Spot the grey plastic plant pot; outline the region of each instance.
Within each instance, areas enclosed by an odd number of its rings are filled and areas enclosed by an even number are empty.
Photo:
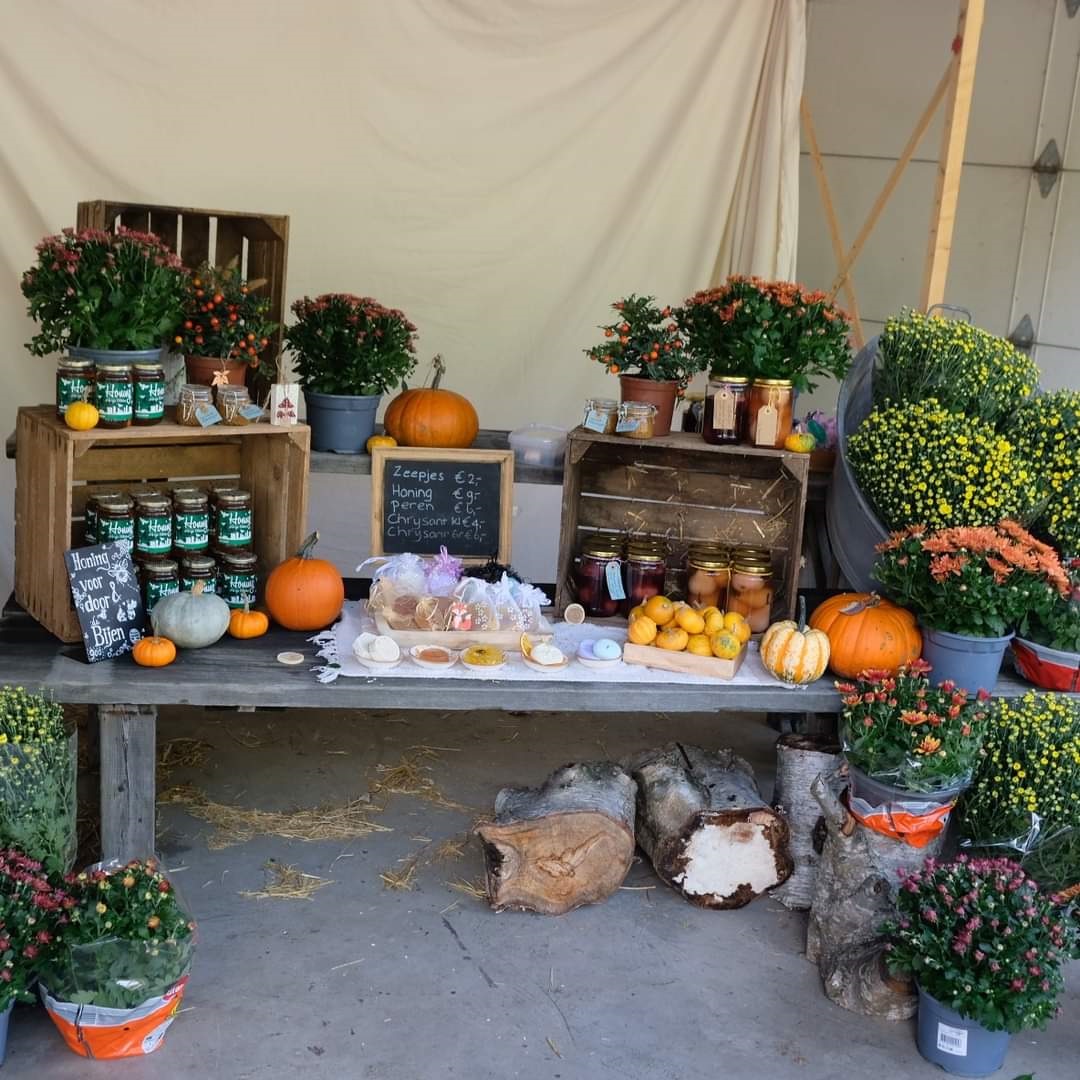
[[[135,364],[144,364],[160,362],[164,352],[164,348],[159,348],[143,350],[105,350],[77,347],[70,347],[66,350],[71,358],[89,360],[100,366],[121,366]]]
[[[15,1003],[13,999],[6,1008],[0,1014],[0,1066],[3,1066],[6,1056],[6,1051],[10,1018]]]
[[[918,991],[919,1005],[918,1012],[917,1043],[919,1051],[924,1058],[951,1074],[964,1077],[983,1077],[993,1074],[1003,1066],[1011,1036],[1007,1031],[992,1032],[945,1006],[919,987]]]
[[[933,803],[940,806],[953,802],[969,785],[964,783],[928,792],[915,791],[894,786],[884,781],[873,778],[848,761],[849,786],[852,794],[873,806],[880,806],[902,802],[916,802]]]
[[[376,414],[382,395],[360,396],[326,394],[304,390],[307,413],[307,422],[311,428],[311,448],[316,451],[327,451],[345,454],[358,454],[364,452],[366,443],[374,432]]]
[[[922,657],[932,665],[932,678],[935,684],[950,679],[959,687],[974,695],[980,689],[992,691],[997,681],[1005,651],[1013,637],[1013,633],[1000,637],[974,637],[920,627],[923,636]]]

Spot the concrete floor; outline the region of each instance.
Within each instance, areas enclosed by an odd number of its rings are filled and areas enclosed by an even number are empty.
[[[200,926],[201,943],[183,1010],[157,1054],[115,1066],[90,1064],[67,1051],[41,1008],[20,1007],[14,1015],[4,1076],[70,1080],[123,1074],[126,1080],[233,1080],[303,1076],[382,1080],[510,1080],[752,1080],[916,1080],[943,1075],[918,1057],[911,1023],[894,1024],[857,1017],[829,1004],[802,953],[805,918],[765,898],[733,913],[697,910],[658,883],[647,863],[635,862],[625,889],[605,903],[557,919],[517,913],[494,914],[480,901],[449,888],[448,881],[480,879],[482,857],[473,843],[457,861],[435,861],[436,844],[465,832],[474,817],[411,797],[391,796],[377,820],[393,830],[346,843],[305,843],[267,836],[217,851],[206,847],[212,829],[175,805],[161,806],[159,846]],[[167,782],[192,781],[218,801],[285,811],[366,793],[379,764],[395,765],[407,748],[420,744],[448,748],[432,761],[433,777],[448,800],[488,809],[499,785],[538,783],[552,768],[574,759],[619,756],[672,738],[737,747],[758,769],[763,789],[771,789],[774,732],[753,718],[529,715],[226,713],[166,709],[159,724],[159,746],[177,737],[199,737],[214,747],[204,768],[176,770]],[[1015,1037],[1002,1079],[1030,1073],[1040,1080],[1080,1078],[1080,965],[1073,965],[1062,1014],[1047,1031]],[[241,891],[263,888],[265,860],[273,858],[333,881],[308,901],[242,898]],[[422,850],[413,891],[387,891],[378,875]]]

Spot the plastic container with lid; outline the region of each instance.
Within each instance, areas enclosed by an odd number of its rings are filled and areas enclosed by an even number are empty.
[[[509,444],[515,455],[515,462],[519,465],[528,465],[551,469],[562,469],[567,433],[566,429],[538,423],[530,423],[511,432],[509,436]]]
[[[585,404],[585,409],[583,421],[583,427],[598,434],[605,434],[610,435],[615,433],[618,417],[619,405],[614,399],[598,398],[587,398]]]
[[[574,569],[574,574],[577,598],[589,617],[598,618],[612,617],[618,614],[624,593],[621,564],[622,547],[620,538],[609,535],[597,535],[588,538],[582,543],[578,561]]]
[[[775,589],[771,565],[766,561],[743,557],[735,559],[732,568],[727,609],[737,612],[745,617],[753,633],[765,632],[771,621],[771,612]]]
[[[620,404],[615,433],[630,438],[644,440],[651,439],[654,434],[657,411],[657,406],[647,402],[627,401]]]
[[[154,494],[140,496],[135,501],[135,551],[141,555],[154,556],[168,555],[173,546],[173,520],[171,503],[167,496]]]
[[[715,607],[725,611],[727,607],[732,565],[731,555],[727,550],[718,546],[702,545],[691,547],[687,555],[687,600],[695,608]]]
[[[65,416],[68,405],[80,401],[94,401],[95,371],[93,361],[75,358],[65,357],[58,362],[56,377],[56,398],[57,414],[62,420]]]
[[[794,391],[791,381],[782,379],[756,379],[751,385],[747,410],[747,442],[755,446],[781,449],[793,426]]]
[[[662,542],[645,539],[632,540],[628,541],[624,569],[624,588],[626,595],[621,612],[627,616],[631,610],[653,596],[664,594],[667,569],[667,548]]]

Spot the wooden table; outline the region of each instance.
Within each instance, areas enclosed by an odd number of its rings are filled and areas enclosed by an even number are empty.
[[[163,669],[138,668],[129,657],[88,665],[81,646],[63,645],[22,612],[9,606],[0,620],[0,683],[44,690],[61,703],[96,705],[100,725],[102,846],[105,859],[139,857],[154,852],[156,724],[158,706],[317,708],[352,710],[483,710],[657,713],[746,711],[839,713],[840,700],[828,677],[797,693],[782,687],[743,685],[635,684],[622,687],[611,683],[474,681],[421,678],[340,678],[332,684],[319,684],[309,670],[318,663],[306,635],[278,630],[252,642],[226,638],[210,649],[182,652],[175,663]],[[1001,678],[996,693],[1008,697],[1019,696],[1031,687],[1011,677]],[[292,668],[277,662],[277,654],[286,650],[303,652],[310,661]]]

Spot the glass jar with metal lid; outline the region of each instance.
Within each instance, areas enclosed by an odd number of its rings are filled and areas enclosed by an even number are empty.
[[[695,608],[715,607],[726,611],[732,564],[731,554],[720,546],[698,545],[690,548],[687,555],[687,600]]]
[[[112,498],[123,497],[123,493],[119,491],[100,491],[88,497],[84,509],[84,544],[91,545],[98,543],[97,505],[99,500]]]
[[[135,501],[135,551],[141,555],[157,556],[168,555],[173,546],[173,535],[172,506],[170,500],[165,495],[153,494],[139,496]]]
[[[256,602],[257,580],[257,558],[252,552],[228,551],[222,553],[219,562],[220,595],[231,608],[241,608]]]
[[[626,596],[622,606],[622,613],[627,616],[633,608],[642,604],[652,596],[664,594],[667,569],[667,546],[661,541],[645,538],[633,538],[628,541],[624,566],[624,588]]]
[[[129,552],[133,549],[135,529],[133,500],[122,494],[109,496],[100,495],[95,498],[96,543],[101,544],[119,541],[125,544]]]
[[[177,562],[171,559],[152,558],[141,563],[140,575],[142,580],[145,609],[149,613],[157,602],[164,597],[176,593],[180,590],[180,583]]]
[[[208,555],[202,554],[185,554],[179,559],[180,571],[180,591],[192,591],[197,581],[203,581],[203,593],[216,593],[218,582],[218,569],[216,561]]]
[[[107,365],[99,364],[95,371],[95,400],[99,413],[99,426],[106,428],[123,428],[131,425],[133,417],[133,383],[131,365]]]
[[[165,393],[166,382],[164,369],[160,363],[134,364],[133,371],[133,421],[136,426],[147,426],[160,423],[164,417]]]
[[[250,550],[252,543],[253,517],[251,492],[239,489],[228,489],[215,492],[215,542],[221,548],[233,550]]]
[[[729,589],[728,610],[737,612],[745,617],[753,633],[761,633],[767,629],[771,621],[771,613],[775,589],[772,569],[768,561],[744,557],[734,560]]]
[[[602,398],[587,398],[585,404],[585,412],[583,422],[585,428],[599,434],[614,434],[616,429],[619,407],[615,400]]]
[[[251,420],[242,412],[253,404],[247,387],[230,385],[217,387],[217,404],[224,423],[230,426],[242,426],[250,424]]]
[[[172,494],[173,520],[173,542],[176,552],[205,552],[209,547],[210,540],[209,529],[209,504],[206,492],[198,488],[176,488]]]
[[[709,378],[704,411],[702,433],[705,442],[715,445],[737,444],[745,437],[750,383],[748,377],[733,375],[716,375]]]
[[[643,440],[647,440],[653,438],[655,427],[655,419],[658,411],[656,406],[647,402],[628,401],[622,403],[619,407],[615,433],[626,437]]]
[[[751,384],[747,413],[747,430],[746,441],[755,446],[782,449],[785,441],[792,431],[794,395],[792,381],[783,379],[757,379]]]
[[[595,535],[583,541],[574,573],[577,600],[581,603],[589,617],[598,618],[612,617],[617,614],[624,595],[621,565],[621,539],[610,535]]]
[[[200,410],[213,409],[213,400],[211,388],[197,384],[186,384],[181,387],[178,399],[176,415],[177,423],[185,426],[198,427],[204,426],[200,419]]]
[[[65,416],[68,405],[80,401],[94,401],[95,369],[92,361],[76,358],[64,357],[58,363],[56,377],[56,398],[57,414],[62,420]]]

